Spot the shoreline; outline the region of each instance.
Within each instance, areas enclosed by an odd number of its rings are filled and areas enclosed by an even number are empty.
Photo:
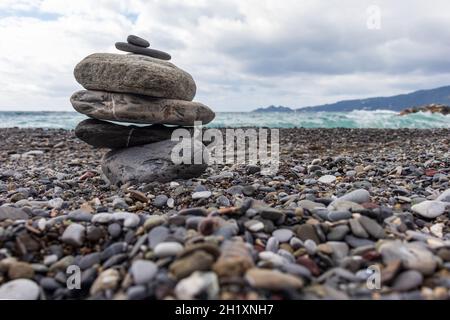
[[[450,187],[450,129],[280,129],[280,169],[276,175],[261,176],[257,167],[248,165],[211,165],[199,179],[136,185],[110,186],[101,179],[100,160],[106,149],[95,149],[76,138],[72,130],[0,128],[0,287],[17,278],[31,279],[48,299],[146,299],[191,298],[214,299],[449,299],[450,277],[450,206],[446,204],[440,216],[427,218],[410,209],[423,201],[433,201]],[[66,287],[68,264],[81,267],[81,290],[71,290]],[[366,283],[370,266],[379,266],[381,273],[381,290],[370,290]],[[246,244],[245,254],[235,248],[237,256],[224,254],[225,242],[238,239]],[[332,201],[357,190],[360,194],[333,208]],[[82,236],[75,231],[70,236],[65,233],[69,225],[81,225]],[[413,250],[418,259],[402,256],[402,250]],[[1,212],[4,207],[14,208],[16,214]],[[394,263],[392,258],[401,259],[401,264]],[[101,282],[107,276],[110,282]]]

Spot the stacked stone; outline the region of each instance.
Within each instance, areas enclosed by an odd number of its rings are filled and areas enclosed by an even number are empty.
[[[86,89],[72,94],[71,102],[75,110],[92,118],[80,122],[75,130],[76,137],[95,147],[114,149],[106,154],[102,162],[102,170],[108,180],[113,184],[131,182],[137,183],[157,181],[163,182],[181,178],[190,178],[198,176],[206,170],[206,163],[194,164],[193,158],[198,159],[197,152],[203,152],[204,145],[198,140],[191,140],[191,163],[175,164],[171,158],[172,149],[179,142],[171,140],[172,132],[180,126],[193,127],[195,120],[207,124],[216,116],[210,108],[200,103],[192,101],[196,92],[196,85],[191,75],[167,61],[171,59],[170,55],[164,52],[149,48],[150,42],[136,36],[128,36],[127,43],[121,42],[116,43],[116,48],[129,54],[96,53],[84,58],[75,68],[74,73],[76,80]],[[142,124],[152,124],[149,126],[119,125],[108,121]]]

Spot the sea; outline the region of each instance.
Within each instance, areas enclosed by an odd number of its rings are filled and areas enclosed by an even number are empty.
[[[215,120],[205,127],[257,127],[280,128],[416,128],[420,129],[431,128],[450,128],[450,115],[434,114],[421,112],[400,117],[397,112],[385,110],[368,111],[358,110],[359,111],[343,112],[281,113],[273,112],[262,113],[246,112],[217,112]],[[2,111],[0,115],[0,127],[38,128],[51,128],[74,129],[78,123],[87,117],[75,112],[26,112]]]

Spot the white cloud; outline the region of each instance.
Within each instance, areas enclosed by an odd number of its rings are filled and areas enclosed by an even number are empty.
[[[250,0],[164,0],[83,0],[71,1],[49,0],[0,0],[0,109],[71,110],[68,100],[72,92],[80,88],[73,78],[73,66],[85,56],[94,52],[115,52],[114,43],[125,39],[127,34],[134,33],[148,38],[153,47],[171,52],[174,63],[191,73],[197,82],[198,92],[196,100],[204,102],[217,111],[231,110],[240,111],[273,104],[282,104],[295,107],[318,104],[343,99],[392,94],[418,89],[450,84],[450,62],[447,57],[449,50],[450,22],[448,15],[450,4],[444,0],[435,0],[432,6],[418,0],[405,2],[348,0],[344,1]],[[368,30],[366,26],[366,8],[373,3],[381,8],[381,30]]]

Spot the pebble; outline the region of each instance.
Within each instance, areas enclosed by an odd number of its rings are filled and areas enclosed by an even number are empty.
[[[170,265],[169,270],[177,279],[181,279],[186,277],[190,275],[196,271],[206,271],[210,270],[213,264],[214,260],[212,255],[202,250],[197,250],[191,254],[176,260]]]
[[[269,238],[266,244],[266,248],[265,246],[266,251],[277,252],[279,247],[279,242],[277,238],[272,236],[272,237]]]
[[[146,284],[150,282],[156,275],[158,269],[157,265],[153,262],[152,261],[140,260],[135,260],[130,268],[130,272],[134,280],[134,283],[139,285],[142,284]]]
[[[304,247],[309,255],[314,255],[316,253],[317,249],[317,243],[310,239],[308,239],[304,241]]]
[[[224,207],[229,207],[231,205],[230,201],[226,196],[222,195],[220,196],[216,199],[216,202],[219,206]]]
[[[300,278],[289,274],[285,274],[275,270],[270,270],[257,268],[253,268],[246,271],[245,277],[249,284],[253,287],[258,289],[279,290],[294,289],[298,289],[303,287],[303,280]]]
[[[299,226],[296,230],[296,234],[298,238],[304,241],[308,239],[313,240],[317,245],[321,242],[317,234],[315,229],[313,225],[308,224],[304,224]]]
[[[158,59],[165,60],[169,60],[172,58],[171,57],[168,53],[161,51],[153,49],[145,48],[133,44],[121,42],[117,42],[115,45],[118,50],[147,56]]]
[[[155,255],[160,258],[175,256],[180,253],[183,249],[183,247],[180,243],[176,242],[161,242],[155,246],[154,251]]]
[[[276,229],[271,235],[277,239],[279,243],[289,242],[289,240],[293,237],[294,233],[289,229]]]
[[[269,251],[264,251],[259,253],[259,258],[264,261],[270,262],[273,266],[279,267],[282,266],[288,262],[288,260],[284,257],[276,253]]]
[[[368,238],[369,236],[369,235],[360,223],[358,219],[352,219],[348,221],[352,232],[356,237],[363,238]]]
[[[168,199],[168,196],[164,195],[159,195],[155,197],[153,201],[153,205],[159,208],[160,208],[164,207],[167,203]]]
[[[306,209],[310,211],[311,211],[317,208],[325,208],[325,205],[321,203],[319,203],[309,200],[302,200],[297,203],[299,207]]]
[[[192,199],[195,200],[202,199],[206,199],[212,196],[212,193],[209,191],[200,191],[198,192],[194,192],[192,195]]]
[[[0,287],[0,300],[38,300],[40,294],[40,290],[38,285],[34,281],[27,279],[18,279],[7,282]]]
[[[30,217],[29,216],[24,210],[12,207],[2,206],[0,206],[0,221],[9,220],[14,220],[12,221],[21,220],[26,220]]]
[[[140,219],[138,215],[133,213],[125,212],[116,212],[112,214],[115,221],[123,221],[123,224],[125,228],[134,228],[138,226],[140,222]]]
[[[339,261],[348,256],[349,250],[347,243],[338,241],[329,241],[326,243],[332,250],[332,254],[333,260],[338,261]]]
[[[147,231],[148,231],[155,227],[166,223],[168,221],[163,216],[155,215],[148,217],[146,221],[145,219],[144,225],[144,229]]]
[[[150,46],[150,43],[146,40],[142,38],[135,35],[129,35],[127,38],[127,42],[134,45],[141,47],[146,48]]]
[[[78,247],[83,245],[84,243],[86,231],[85,227],[79,224],[73,223],[72,222],[65,230],[61,237],[61,241],[72,246],[76,246]]]
[[[403,243],[399,241],[386,241],[380,245],[378,249],[382,256],[383,262],[387,264],[395,260],[400,260],[404,268],[418,271],[425,275],[429,275],[433,273],[437,266],[437,262],[432,253],[420,243]]]
[[[100,273],[100,274],[96,279],[92,285],[90,289],[90,294],[95,296],[96,295],[101,292],[105,290],[114,290],[118,285],[120,279],[120,275],[118,271],[115,269],[107,269]]]
[[[122,209],[127,210],[129,206],[128,205],[125,201],[124,199],[117,197],[113,199],[112,205],[114,209]]]
[[[142,300],[146,298],[147,296],[147,290],[146,286],[142,285],[137,285],[139,286],[133,286],[127,289],[127,296],[129,300]]]
[[[360,204],[371,201],[370,200],[370,194],[367,190],[363,189],[358,189],[346,194],[338,199],[338,200],[343,201],[348,201]]]
[[[157,226],[150,231],[148,235],[148,239],[149,247],[153,250],[156,246],[158,244],[165,241],[168,238],[169,234],[169,229],[163,226]]]
[[[449,202],[450,202],[450,189],[448,189],[446,190],[436,198],[436,201]]]
[[[349,211],[346,210],[342,211],[333,211],[329,212],[327,216],[328,220],[335,222],[336,221],[343,220],[347,220],[352,218],[352,213]]]
[[[264,229],[264,225],[261,221],[255,220],[249,220],[243,224],[245,225],[245,226],[249,231],[254,232],[259,232],[263,230]]]
[[[95,265],[96,264],[100,264],[101,260],[101,253],[97,252],[93,252],[82,257],[79,262],[78,264],[81,269],[84,270],[88,269]]]
[[[397,291],[408,291],[414,289],[418,287],[422,284],[423,280],[423,276],[420,272],[413,270],[409,270],[401,273],[397,276],[393,283],[392,288]]]
[[[361,216],[358,220],[358,221],[363,227],[367,232],[369,235],[376,239],[381,239],[386,237],[385,231],[384,230],[376,221],[365,216]]]
[[[340,241],[344,239],[347,234],[350,230],[350,228],[346,225],[341,225],[333,228],[331,230],[327,235],[327,240],[332,241]]]
[[[113,223],[108,226],[108,233],[112,236],[110,237],[115,238],[119,237],[122,232],[122,227],[117,223]]]
[[[182,300],[205,299],[216,299],[218,295],[219,291],[219,286],[217,274],[213,272],[195,272],[188,277],[179,281],[175,288],[175,294],[178,299]]]
[[[33,278],[35,273],[33,268],[29,263],[23,262],[16,262],[14,263],[13,263],[9,266],[8,275],[10,279],[21,279],[19,278],[31,279]]]
[[[269,208],[264,208],[260,210],[260,216],[264,219],[273,220],[271,221],[276,221],[283,217],[285,215],[280,210]]]
[[[331,184],[335,182],[337,178],[335,177],[337,176],[331,175],[323,175],[325,176],[321,176],[318,180],[320,183],[327,184]]]
[[[433,219],[441,215],[445,212],[446,208],[446,204],[442,202],[438,201],[427,201],[429,200],[416,204],[411,207],[411,210],[416,213],[423,217],[430,219]]]

